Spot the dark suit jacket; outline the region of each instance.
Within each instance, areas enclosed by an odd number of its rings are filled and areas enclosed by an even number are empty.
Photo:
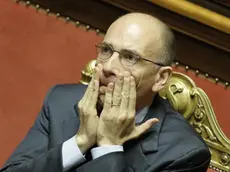
[[[144,120],[145,121],[150,118],[155,117],[159,118],[160,122],[156,124],[146,133],[136,140],[129,141],[124,144],[124,152],[120,152],[110,153],[93,160],[87,157],[87,161],[69,170],[75,172],[122,172],[136,172],[185,171],[199,172],[200,171],[206,171],[210,161],[210,153],[205,143],[199,135],[194,131],[183,117],[172,109],[168,101],[156,96]],[[83,95],[86,87],[82,85],[73,84],[67,85],[58,85],[51,89],[47,95],[40,113],[27,135],[8,160],[5,165],[0,171],[3,172],[59,172],[63,171],[62,164],[62,143],[76,134],[79,126],[79,120],[76,105]]]

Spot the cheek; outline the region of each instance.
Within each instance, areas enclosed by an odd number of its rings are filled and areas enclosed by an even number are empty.
[[[152,86],[153,86],[155,81],[154,80],[154,74],[151,72],[147,71],[144,71],[140,72],[137,74],[134,75],[136,76],[132,75],[134,76],[136,81],[136,86],[137,92],[139,95],[139,92],[143,92],[147,92],[152,90]],[[140,93],[141,94],[143,93]]]
[[[142,85],[144,80],[146,80],[144,73],[145,74],[143,71],[134,71],[133,70],[132,75],[135,79],[137,89],[138,88],[142,86],[144,85]]]
[[[130,72],[131,76],[133,76],[135,80],[136,86],[136,88],[139,84],[142,77],[142,75],[141,71],[135,68],[132,68],[128,70]]]
[[[96,64],[102,64],[103,65],[105,61],[101,60],[97,57],[96,62]]]

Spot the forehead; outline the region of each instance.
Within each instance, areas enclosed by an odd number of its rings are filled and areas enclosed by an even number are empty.
[[[143,35],[143,34],[140,29],[140,27],[134,24],[127,27],[123,27],[115,26],[108,30],[105,36],[104,41],[108,42],[112,44],[114,45],[112,46],[117,46],[117,48],[127,47],[137,46],[137,42],[140,42],[141,40],[141,39],[140,39]],[[140,44],[139,44],[140,46],[142,45]]]
[[[158,45],[157,43],[159,39],[159,31],[154,34],[153,30],[145,26],[141,26],[140,24],[137,24],[133,23],[135,24],[112,25],[107,32],[104,38],[104,42],[111,44],[114,48],[114,49],[119,50],[123,49],[135,51],[136,52],[142,56],[149,56],[154,53],[157,49]]]

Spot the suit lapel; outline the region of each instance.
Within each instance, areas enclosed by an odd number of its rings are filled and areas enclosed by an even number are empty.
[[[156,95],[150,107],[146,116],[142,122],[141,124],[148,120],[149,119],[154,118],[158,118],[159,122],[158,123],[153,125],[147,132],[137,139],[135,140],[131,140],[125,143],[124,146],[125,153],[127,162],[131,168],[132,167],[135,171],[143,171],[144,168],[146,170],[149,166],[146,154],[150,154],[155,152],[158,150],[159,136],[162,124],[164,120],[165,113],[163,100],[157,95]]]
[[[72,108],[68,111],[68,115],[66,115],[66,117],[63,121],[62,125],[63,131],[63,141],[65,141],[74,136],[77,132],[79,128],[80,123],[78,109],[78,103],[81,99],[82,98],[87,87],[88,86],[82,85],[81,86],[81,90],[78,90],[78,94],[76,95],[76,99],[74,100],[75,104],[73,104]]]
[[[62,124],[63,134],[63,141],[65,141],[74,136],[77,132],[79,128],[80,123],[79,119],[76,115],[76,113],[74,110],[68,113],[71,113],[69,118],[64,120]]]
[[[140,142],[143,153],[146,154],[152,153],[158,150],[158,148],[159,136],[162,124],[164,120],[165,114],[164,103],[162,99],[159,95],[155,95],[154,99],[145,118],[142,123],[152,118],[158,118],[159,120],[159,122],[153,125],[145,134],[140,137]]]

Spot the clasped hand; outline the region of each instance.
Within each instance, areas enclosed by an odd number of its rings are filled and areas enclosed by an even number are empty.
[[[102,69],[101,65],[98,65],[95,69],[95,74],[92,79],[83,97],[78,104],[79,115],[80,119],[80,126],[75,138],[78,145],[82,152],[85,152],[96,143],[98,146],[109,145],[123,145],[127,141],[132,139],[137,138],[151,127],[154,123],[158,122],[158,119],[154,118],[148,120],[144,123],[138,126],[135,125],[136,101],[136,86],[134,78],[129,72],[124,72],[124,74],[120,74],[117,78],[115,83],[109,83],[106,89],[103,109],[100,115],[97,114],[96,106],[99,92],[99,76]]]

